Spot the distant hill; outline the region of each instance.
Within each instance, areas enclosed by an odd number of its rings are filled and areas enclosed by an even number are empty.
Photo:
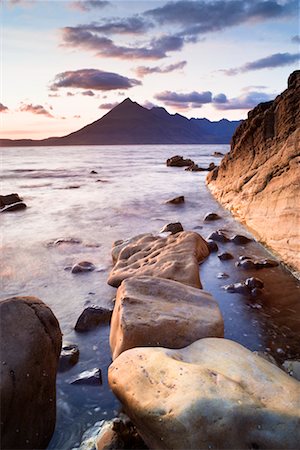
[[[72,133],[62,137],[53,137],[41,140],[21,139],[16,140],[0,139],[0,145],[5,146],[38,146],[49,145],[53,146],[64,145],[119,145],[142,144],[228,144],[235,130],[241,121],[230,121],[223,119],[217,122],[212,122],[206,119],[189,119],[179,114],[170,115],[163,107],[153,107],[150,111],[127,98],[101,118]]]

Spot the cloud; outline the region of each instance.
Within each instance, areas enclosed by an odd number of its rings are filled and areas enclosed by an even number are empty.
[[[245,64],[239,67],[223,70],[222,70],[225,74],[230,76],[250,71],[263,69],[268,68],[273,68],[280,67],[292,64],[300,59],[300,53],[290,54],[292,53],[276,53],[261,59],[256,60]]]
[[[274,99],[275,95],[265,93],[256,91],[252,91],[250,92],[244,93],[238,97],[229,99],[224,103],[220,103],[213,100],[214,107],[219,110],[235,110],[239,109],[248,110],[252,109],[260,103],[266,102]]]
[[[50,118],[53,118],[53,116],[41,105],[26,104],[22,103],[20,107],[20,111],[25,112],[29,112],[38,115],[43,115]]]
[[[98,106],[100,107],[97,108],[101,109],[110,110],[117,106],[118,104],[119,106],[119,102],[115,102],[113,103],[104,103]]]
[[[9,111],[7,110],[9,110],[7,106],[6,106],[1,103],[0,104],[0,113],[7,112]]]
[[[181,0],[169,2],[160,7],[146,11],[145,15],[152,18],[160,24],[170,24],[182,27],[182,35],[196,36],[204,33],[221,30],[230,27],[239,25],[247,22],[250,23],[276,18],[282,18],[297,14],[298,10],[298,4],[297,0],[288,0],[284,2],[273,0],[247,0],[243,1],[231,0],[216,0],[208,2],[202,1]]]
[[[96,56],[125,59],[158,59],[165,58],[168,52],[173,51],[181,50],[185,42],[185,38],[174,35],[165,35],[151,40],[147,46],[130,46],[117,45],[110,39],[100,35],[96,32],[90,31],[88,27],[79,26],[77,27],[64,27],[62,30],[62,38],[63,46],[75,48],[80,48],[96,52]]]
[[[140,66],[135,69],[137,76],[143,77],[150,74],[156,73],[165,74],[163,73],[168,73],[184,68],[187,63],[186,61],[183,61],[163,67],[156,66],[154,67]]]
[[[213,103],[222,104],[226,103],[228,101],[226,95],[222,93],[220,93],[213,97],[213,100],[212,98]]]
[[[193,92],[185,94],[179,94],[175,92],[168,91],[164,91],[155,95],[154,98],[158,100],[162,101],[167,105],[171,106],[175,106],[182,109],[190,107],[197,108],[201,107],[203,104],[212,103],[212,94],[210,91],[200,92],[193,91]]]
[[[95,93],[94,92],[90,90],[85,90],[87,91],[83,91],[80,93],[84,96],[95,96]]]
[[[105,7],[111,3],[109,1],[101,0],[82,0],[80,1],[75,1],[71,2],[70,6],[73,8],[78,9],[84,12],[87,12],[95,8],[101,8]]]
[[[300,36],[298,35],[296,35],[292,37],[291,40],[293,43],[300,43]]]
[[[102,23],[93,22],[93,23],[85,25],[77,25],[76,29],[83,31],[98,33],[111,34],[129,34],[138,35],[144,33],[154,26],[154,24],[148,20],[140,16],[132,16],[132,17],[112,19],[106,21],[102,21]]]
[[[104,91],[120,89],[128,89],[137,85],[141,85],[141,82],[135,79],[131,79],[120,75],[119,74],[95,69],[81,69],[79,70],[62,72],[56,75],[53,83],[51,84],[50,89],[56,91],[57,89],[66,87],[98,90]]]

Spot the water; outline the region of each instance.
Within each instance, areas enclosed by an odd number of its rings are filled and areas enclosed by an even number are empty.
[[[1,299],[16,295],[35,295],[49,305],[60,322],[64,341],[79,344],[80,360],[70,371],[57,375],[57,427],[48,449],[69,449],[78,444],[84,431],[98,421],[114,417],[120,406],[108,388],[107,367],[111,362],[108,342],[109,326],[103,326],[88,333],[75,333],[74,326],[79,315],[88,304],[111,306],[116,290],[105,283],[111,266],[110,252],[113,241],[146,232],[156,233],[167,223],[180,220],[185,230],[194,230],[207,237],[210,232],[223,227],[231,234],[245,234],[245,230],[213,198],[205,186],[206,172],[187,172],[180,168],[169,168],[164,164],[167,158],[176,154],[191,158],[202,167],[212,162],[219,163],[219,159],[211,156],[214,151],[228,152],[229,145],[187,145],[157,146],[91,146],[35,148],[2,148],[1,194],[17,192],[28,206],[26,210],[4,214],[0,217],[2,228],[0,273],[2,281]],[[226,337],[241,343],[252,350],[267,351],[279,361],[300,356],[300,315],[299,282],[282,266],[255,271],[245,271],[234,266],[239,255],[271,256],[260,244],[254,242],[242,247],[231,244],[219,244],[219,248],[230,252],[235,256],[234,260],[221,262],[214,253],[200,266],[200,276],[204,289],[212,293],[218,302],[224,317]],[[257,276],[265,282],[264,295],[258,299],[250,299],[244,295],[227,293],[221,286],[243,280],[250,276]],[[79,372],[96,367],[102,368],[103,383],[101,387],[69,385],[69,380]],[[92,261],[97,267],[97,271],[76,276],[64,268],[82,260]],[[223,218],[219,222],[204,223],[203,218],[207,212],[216,212]],[[182,194],[186,200],[182,206],[166,205],[164,201]],[[78,238],[82,243],[51,245],[57,238]],[[228,272],[229,279],[217,279],[218,272]]]

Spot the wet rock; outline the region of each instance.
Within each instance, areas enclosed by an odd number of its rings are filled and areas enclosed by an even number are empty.
[[[96,268],[94,264],[90,262],[86,261],[84,261],[74,264],[71,270],[71,273],[77,274],[78,273],[90,272],[95,270]]]
[[[208,170],[207,168],[208,171],[212,171],[218,167],[212,162],[209,164]]]
[[[51,241],[47,243],[47,245],[48,247],[64,245],[65,244],[71,244],[69,245],[77,244],[81,244],[82,242],[82,240],[78,238],[71,237],[68,237],[64,238],[59,238]]]
[[[259,268],[266,268],[277,267],[279,265],[278,261],[270,259],[264,259],[256,262],[256,264],[258,267]]]
[[[198,233],[182,231],[182,232],[165,238],[149,234],[141,235],[131,239],[129,243],[124,246],[122,241],[117,241],[113,247],[112,254],[115,265],[110,274],[107,283],[117,288],[124,279],[136,276],[150,276],[171,279],[195,287],[201,288],[201,284],[199,276],[199,263],[205,259],[209,254],[209,249],[207,243]]]
[[[87,370],[79,374],[71,380],[70,379],[70,384],[77,385],[90,385],[97,386],[102,385],[102,376],[101,369],[97,368],[93,368],[95,369]]]
[[[190,159],[185,159],[181,156],[177,155],[167,159],[166,164],[168,166],[182,167],[186,166],[190,166],[194,164],[194,163],[195,162]]]
[[[12,193],[14,194],[4,195],[0,195],[0,212],[6,212],[15,211],[19,210],[24,209],[28,206],[24,203],[17,193]]]
[[[94,170],[92,170],[91,169],[90,174],[98,174],[98,172]]]
[[[185,200],[184,196],[180,196],[176,197],[172,199],[166,201],[165,203],[168,204],[180,204],[185,202]]]
[[[220,230],[216,230],[218,231],[213,232],[208,236],[207,240],[211,240],[216,241],[223,243],[228,242],[229,240],[228,236],[222,231]]]
[[[257,267],[254,261],[250,259],[243,259],[245,260],[238,261],[236,264],[236,266],[246,270],[250,270],[258,268]]]
[[[247,270],[250,269],[260,269],[274,267],[278,266],[279,264],[276,260],[266,259],[259,260],[257,259],[255,260],[250,257],[242,256],[243,257],[239,257],[240,262],[239,260],[236,264],[237,267],[240,267]]]
[[[185,168],[185,171],[189,171],[196,172],[204,171],[206,170],[198,166],[198,164],[194,163],[193,164]]]
[[[209,240],[211,239],[207,240],[207,242],[210,252],[217,252],[219,249],[217,243],[213,240]]]
[[[243,235],[235,235],[230,239],[231,241],[232,242],[237,245],[244,245],[252,241],[253,240]]]
[[[26,208],[28,206],[23,202],[19,202],[17,203],[8,205],[1,208],[0,207],[0,212],[4,213],[5,212],[11,212],[21,210]]]
[[[174,223],[170,223],[164,226],[160,231],[160,233],[167,232],[171,232],[171,234],[175,234],[179,232],[184,231],[182,224],[180,222],[176,222]]]
[[[263,288],[264,286],[264,285],[263,281],[258,278],[252,277],[250,277],[245,280],[246,287],[247,286],[252,289],[255,288]]]
[[[54,431],[56,416],[56,375],[61,346],[61,333],[58,322],[50,309],[40,299],[33,297],[14,297],[0,302],[1,372],[0,377],[1,423],[1,449],[39,449],[46,448]]]
[[[76,323],[75,327],[75,331],[80,332],[85,332],[93,329],[101,324],[108,324],[110,321],[112,313],[112,310],[107,309],[99,306],[94,305],[86,308],[84,310],[79,317]]]
[[[256,287],[252,289],[251,290],[251,296],[255,298],[261,298],[261,297],[263,293],[262,289]]]
[[[223,157],[224,155],[224,153],[216,151],[212,154],[212,156],[217,157]]]
[[[203,220],[207,222],[208,221],[213,221],[221,219],[221,218],[218,214],[214,213],[210,213],[206,214]]]
[[[226,339],[206,338],[197,341],[185,348],[175,350],[164,348],[135,348],[122,353],[109,367],[109,384],[114,393],[125,407],[128,415],[134,422],[142,438],[151,449],[170,449],[174,450],[211,448],[246,449],[297,449],[300,441],[299,416],[300,384],[278,368],[235,342]]]
[[[222,273],[218,273],[217,276],[218,279],[224,279],[229,278],[229,275],[227,273],[221,272]]]
[[[218,258],[222,261],[230,260],[234,258],[232,254],[228,252],[224,252],[220,254],[218,254]]]
[[[244,285],[246,284],[242,282],[238,282],[238,283],[231,284],[223,286],[223,287],[227,292],[231,293],[250,294],[251,292],[251,291],[248,286]]]
[[[136,449],[140,450],[148,448],[138,433],[136,427],[126,415],[122,414],[122,417],[118,417],[112,420],[104,422],[98,435],[96,443],[96,450],[109,450],[130,449]]]
[[[79,359],[79,349],[77,345],[75,344],[64,344],[62,348],[59,360],[59,364],[58,369],[59,372],[63,372],[67,371],[73,367],[75,365],[76,365]]]
[[[123,281],[118,290],[111,322],[110,343],[113,359],[130,348],[145,346],[161,346],[169,348],[181,348],[201,338],[210,336],[219,337],[224,337],[224,326],[222,316],[217,303],[209,293],[174,281],[151,277],[134,277]]]
[[[297,380],[300,381],[300,360],[286,360],[282,365],[283,370],[289,374],[291,376]]]

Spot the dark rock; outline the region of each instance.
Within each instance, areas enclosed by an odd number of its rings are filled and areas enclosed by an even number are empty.
[[[70,381],[70,384],[81,385],[90,385],[97,386],[102,385],[102,376],[101,369],[97,368],[92,369],[84,371],[78,375]]]
[[[267,259],[259,260],[255,260],[249,257],[243,256],[241,256],[236,264],[237,267],[240,267],[247,270],[250,269],[260,269],[274,267],[278,266],[280,264],[275,260]]]
[[[192,165],[188,166],[185,170],[185,171],[189,171],[196,172],[206,171],[206,169],[204,169],[198,166],[198,164],[194,163]]]
[[[56,375],[61,346],[61,333],[58,322],[50,309],[40,299],[33,297],[14,297],[0,302],[1,373],[0,378],[1,422],[1,449],[41,449],[46,448],[53,434],[56,418]]]
[[[238,259],[241,261],[246,260],[251,260],[252,258],[248,256],[244,255],[241,256],[240,255]]]
[[[212,252],[216,252],[218,251],[218,247],[217,243],[213,240],[208,239],[207,242],[209,249],[212,254]]]
[[[221,243],[228,242],[229,240],[229,239],[223,231],[219,230],[213,232],[208,236],[207,240],[211,240],[221,242]]]
[[[17,193],[13,193],[13,194],[4,195],[0,195],[0,208],[2,208],[4,207],[12,204],[21,202],[22,200]]]
[[[258,278],[252,277],[248,278],[245,281],[246,286],[247,286],[252,289],[257,288],[263,288],[264,286],[264,285],[263,281]]]
[[[250,289],[242,282],[238,283],[236,283],[224,286],[222,287],[228,292],[233,293],[248,294],[250,293]]]
[[[79,359],[79,349],[77,345],[73,344],[64,344],[62,348],[60,356],[59,363],[58,371],[60,372],[64,372],[70,369],[75,365],[76,365]]]
[[[220,272],[222,273],[218,273],[217,276],[218,279],[224,279],[229,278],[229,275],[226,273]]]
[[[99,306],[89,306],[82,312],[77,321],[75,327],[75,331],[79,332],[83,332],[88,331],[96,327],[100,324],[105,324],[109,323],[112,315],[112,310],[107,309]]]
[[[91,169],[90,174],[98,174],[98,172],[94,170],[92,170]]]
[[[115,450],[126,449],[137,450],[148,449],[148,448],[138,433],[136,427],[131,421],[125,414],[121,414],[120,417],[115,418],[112,420],[104,422],[98,435],[96,445],[97,450]]]
[[[78,238],[68,237],[66,238],[59,238],[55,240],[53,240],[47,243],[47,246],[50,247],[57,246],[65,244],[81,244],[82,242],[82,240]]]
[[[170,223],[166,225],[162,228],[160,232],[162,233],[165,232],[171,232],[171,234],[176,234],[176,233],[184,231],[182,224],[179,222],[175,222],[177,223]]]
[[[244,260],[237,262],[236,265],[237,267],[241,267],[243,269],[249,270],[256,269],[257,267],[254,261],[250,259],[244,259]]]
[[[177,155],[167,159],[166,164],[168,166],[180,167],[189,166],[193,165],[194,163],[195,162],[190,159],[185,159],[181,156]]]
[[[232,254],[227,252],[223,252],[225,253],[218,254],[218,258],[222,261],[229,260],[234,258]]]
[[[3,207],[3,208],[0,209],[0,212],[4,213],[5,212],[11,212],[21,210],[26,208],[27,206],[26,204],[22,202],[18,202],[18,203],[11,204]]]
[[[266,268],[275,267],[279,265],[279,262],[275,260],[269,259],[265,259],[263,260],[257,261],[256,263],[259,269],[260,268]]]
[[[256,287],[252,289],[251,292],[251,296],[255,298],[257,298],[261,297],[263,293],[262,289]]]
[[[211,164],[210,162],[208,169],[206,170],[211,171],[212,171],[218,167],[212,162]]]
[[[225,155],[221,152],[215,151],[212,155],[212,156],[217,157],[222,157]]]
[[[214,213],[209,213],[204,217],[204,221],[213,221],[221,219],[221,218],[218,214]]]
[[[96,268],[94,264],[90,262],[86,261],[81,261],[83,262],[77,263],[72,267],[71,272],[75,274],[78,273],[90,272],[95,270]]]
[[[184,196],[180,196],[176,197],[165,202],[168,204],[179,204],[184,203],[185,199]]]
[[[234,235],[230,240],[237,245],[243,245],[248,243],[252,241],[253,240],[245,236],[241,235]]]

